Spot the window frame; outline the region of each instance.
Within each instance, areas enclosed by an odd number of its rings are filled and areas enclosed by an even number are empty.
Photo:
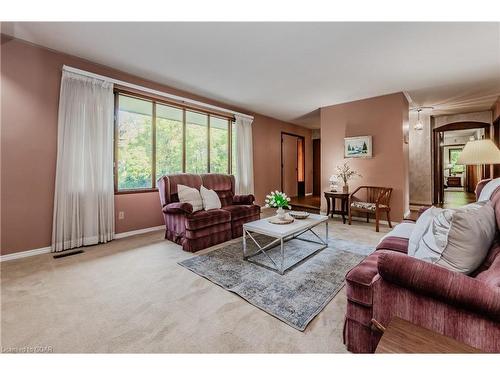
[[[449,173],[459,174],[461,175],[464,173],[465,173],[465,165],[461,164],[454,164]],[[459,147],[450,147],[448,150],[448,160],[449,164],[453,164],[451,163],[452,157],[452,153],[458,151],[460,154],[463,150],[463,146]],[[457,165],[462,166],[464,167],[464,170],[460,172],[455,171],[453,172],[452,173],[453,168]],[[459,145],[453,145],[456,146],[461,146]]]
[[[113,89],[114,99],[114,128],[113,167],[114,191],[115,195],[154,192],[158,191],[156,173],[157,139],[156,141],[157,104],[164,105],[182,110],[182,173],[186,173],[186,111],[196,112],[207,116],[207,173],[210,173],[210,156],[211,152],[210,147],[210,137],[211,139],[210,126],[211,118],[214,117],[227,120],[228,144],[228,165],[227,174],[233,174],[232,155],[233,128],[234,116],[222,113],[210,111],[172,101],[162,99],[118,88]],[[119,96],[126,96],[137,99],[148,101],[152,103],[152,152],[151,159],[152,165],[151,172],[151,188],[123,189],[118,189],[118,166],[119,154],[118,150],[119,110]]]

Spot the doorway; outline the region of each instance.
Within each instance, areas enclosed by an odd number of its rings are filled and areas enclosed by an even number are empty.
[[[301,197],[305,196],[305,137],[289,133],[281,132],[281,190],[290,197]]]
[[[465,144],[472,139],[490,138],[490,124],[481,122],[457,122],[444,125],[433,130],[433,157],[434,163],[433,178],[433,204],[444,206],[462,205],[463,202],[467,202],[474,198],[474,190],[477,183],[480,179],[489,177],[490,166],[476,166],[472,165],[464,166],[456,164],[458,157]]]

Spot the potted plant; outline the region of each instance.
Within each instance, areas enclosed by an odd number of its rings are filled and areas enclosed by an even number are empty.
[[[337,166],[336,169],[337,173],[333,175],[337,177],[337,179],[342,180],[344,184],[343,187],[343,193],[347,193],[349,192],[349,188],[348,181],[357,176],[358,177],[362,177],[358,172],[351,169],[347,161],[341,166]]]
[[[265,207],[277,208],[276,214],[279,219],[283,219],[286,214],[283,208],[290,208],[289,203],[290,199],[285,193],[277,191],[271,193],[266,196],[265,203]]]

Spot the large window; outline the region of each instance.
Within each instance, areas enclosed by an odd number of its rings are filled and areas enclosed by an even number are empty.
[[[231,173],[235,168],[235,136],[232,118],[192,109],[151,99],[136,97],[127,93],[116,92],[116,109],[115,185],[117,191],[142,191],[156,188],[156,180],[166,174],[186,172],[191,173]]]
[[[227,120],[219,117],[211,117],[210,122],[210,171],[214,173],[225,173],[229,167],[229,157],[228,153],[229,143],[229,130]]]
[[[156,104],[156,179],[166,174],[179,173],[183,171],[182,163],[183,147],[183,110],[180,108],[172,107],[160,104]]]
[[[206,173],[208,170],[208,115],[196,112],[186,111],[186,172],[191,173]],[[226,121],[226,127],[227,125],[227,119]]]
[[[152,158],[153,154],[152,139],[152,122],[153,104],[151,101],[147,101],[125,96],[120,96],[119,101],[117,143],[117,154],[119,155],[117,171],[118,177],[118,189],[123,190],[152,188]]]

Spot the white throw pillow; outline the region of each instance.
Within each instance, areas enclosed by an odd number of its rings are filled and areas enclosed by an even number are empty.
[[[458,209],[446,209],[434,218],[422,237],[415,252],[414,257],[436,264],[453,271],[469,274],[479,267],[487,255],[496,234],[496,223],[494,210],[490,202],[481,202],[468,205]]]
[[[216,192],[213,190],[208,189],[203,186],[202,185],[200,191],[203,203],[203,206],[205,210],[216,209],[220,209],[221,207],[221,202]]]
[[[444,209],[432,206],[424,211],[419,217],[416,222],[413,230],[409,238],[408,253],[409,256],[414,256],[415,252],[422,237],[434,218],[435,217],[440,214]]]
[[[482,189],[479,197],[478,202],[490,200],[493,193],[499,186],[500,188],[500,178],[495,178],[487,183]]]
[[[200,193],[196,188],[192,188],[184,185],[178,184],[177,187],[178,192],[179,202],[183,203],[187,203],[191,204],[193,208],[193,212],[195,212],[203,209],[203,202]]]

